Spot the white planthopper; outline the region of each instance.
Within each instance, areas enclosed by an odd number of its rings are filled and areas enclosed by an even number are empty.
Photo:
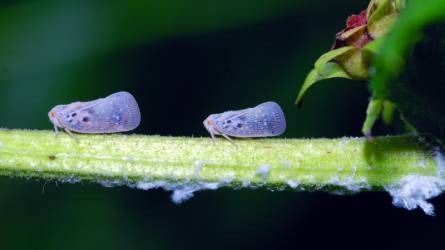
[[[286,128],[286,123],[284,113],[278,104],[270,101],[261,104],[255,107],[236,111],[228,111],[223,113],[210,115],[207,119],[204,120],[204,125],[210,134],[213,140],[215,139],[215,135],[219,135],[223,136],[230,141],[230,137],[248,138],[277,136],[282,134]]]
[[[113,133],[129,131],[135,129],[140,124],[141,116],[137,102],[131,94],[127,92],[117,92],[107,97],[87,102],[75,102],[65,105],[58,105],[51,109],[48,115],[57,133],[59,128],[64,129],[67,133],[72,134],[71,132],[84,133],[90,134],[97,133]]]

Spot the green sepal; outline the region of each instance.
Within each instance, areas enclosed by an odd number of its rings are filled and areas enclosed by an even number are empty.
[[[386,100],[383,102],[382,113],[382,120],[384,124],[388,126],[392,124],[394,116],[395,109],[395,105],[391,102]]]
[[[354,47],[352,46],[345,46],[347,47],[343,47],[333,50],[331,50],[327,52],[320,56],[318,60],[314,63],[315,68],[318,72],[322,72],[324,65],[329,62],[333,60],[339,56],[344,54],[354,49]]]
[[[376,4],[377,8],[373,11],[371,10],[373,9],[368,7],[367,18],[368,16],[368,27],[373,25],[379,20],[383,17],[392,13],[393,11],[392,4],[392,0],[380,0],[376,1],[371,1],[370,5],[372,4]]]
[[[295,104],[299,105],[303,96],[308,89],[315,83],[322,80],[332,78],[343,78],[352,79],[343,68],[342,66],[334,62],[330,62],[337,57],[350,51],[355,48],[351,46],[346,46],[348,47],[343,47],[338,49],[332,50],[324,54],[315,62],[314,67],[309,73],[306,78],[300,90],[297,98]]]
[[[362,128],[362,132],[365,136],[370,137],[371,135],[371,130],[375,122],[382,111],[383,105],[384,100],[380,99],[373,99],[369,102],[368,107],[366,113],[367,115],[364,123]]]
[[[338,64],[334,62],[328,62],[320,66],[318,70],[316,69],[311,70],[307,76],[301,88],[295,103],[298,105],[300,104],[303,96],[308,89],[315,83],[322,80],[332,78],[344,78],[351,79],[351,78],[342,67]]]

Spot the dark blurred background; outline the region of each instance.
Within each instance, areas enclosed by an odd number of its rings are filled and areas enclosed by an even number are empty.
[[[300,86],[317,57],[328,50],[336,32],[343,28],[347,16],[367,8],[368,0],[325,1],[321,0],[240,0],[189,1],[173,0],[149,1],[4,1],[0,2],[0,127],[15,128],[52,129],[46,114],[53,105],[100,98],[123,89],[133,93],[140,105],[144,120],[135,133],[181,136],[208,136],[201,122],[208,114],[254,106],[264,101],[273,100],[279,103],[286,113],[288,128],[284,136],[289,138],[359,136],[369,96],[365,82],[334,79],[318,84],[307,93],[303,107],[298,110],[293,104]],[[296,248],[412,249],[440,245],[445,226],[445,198],[434,199],[438,215],[434,219],[418,211],[410,212],[392,207],[390,195],[383,193],[367,193],[351,196],[335,196],[323,193],[275,192],[264,190],[231,190],[205,191],[179,206],[172,203],[165,191],[143,191],[126,188],[106,188],[96,184],[60,184],[52,182],[19,180],[2,177],[0,181],[0,249],[258,249]],[[385,134],[394,132],[378,124],[376,134]]]

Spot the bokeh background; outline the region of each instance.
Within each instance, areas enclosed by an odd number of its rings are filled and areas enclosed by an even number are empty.
[[[287,117],[288,129],[283,136],[288,138],[359,136],[369,95],[365,82],[336,79],[318,84],[307,93],[303,107],[297,109],[293,104],[300,86],[317,57],[329,49],[336,32],[342,29],[348,15],[359,12],[367,6],[368,0],[245,0],[79,1],[60,0],[56,1],[0,1],[0,128],[52,129],[46,113],[53,105],[100,98],[121,90],[132,92],[140,104],[144,122],[134,133],[182,136],[208,136],[201,122],[208,114],[254,106],[272,99],[282,105]],[[172,203],[167,193],[161,190],[144,191],[125,188],[106,188],[96,184],[67,184],[0,177],[0,249],[267,249],[296,248],[412,249],[443,245],[441,237],[445,231],[445,198],[433,199],[437,210],[437,217],[427,217],[420,211],[410,212],[392,207],[390,195],[382,192],[364,193],[352,196],[336,196],[323,193],[275,192],[264,190],[222,190],[197,193],[195,197],[179,206]],[[394,133],[394,129],[377,124],[376,134]]]

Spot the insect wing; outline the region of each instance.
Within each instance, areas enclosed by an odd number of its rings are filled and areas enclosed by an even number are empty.
[[[238,111],[230,111],[222,114],[217,121],[217,126],[219,131],[227,135],[235,137],[263,137],[280,135],[285,131],[286,125],[284,114],[279,105],[274,102],[266,102],[255,107]]]
[[[273,136],[279,135],[283,133],[286,129],[286,120],[283,112],[281,108],[277,103],[273,102],[267,102],[257,106],[256,109],[258,109],[262,110],[267,114],[266,117],[267,123],[266,130],[268,130],[271,134]]]
[[[66,123],[68,129],[81,133],[111,133],[128,131],[136,128],[139,124],[141,119],[138,105],[133,96],[127,92],[119,92],[104,98],[89,102],[83,106],[73,110],[69,113],[65,115],[70,118]]]

